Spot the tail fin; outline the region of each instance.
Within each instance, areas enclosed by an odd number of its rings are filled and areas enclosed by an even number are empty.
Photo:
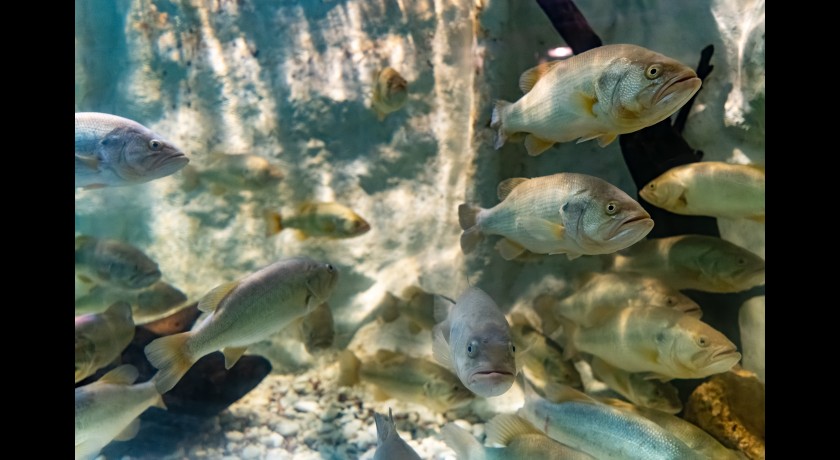
[[[494,148],[497,150],[503,146],[507,139],[507,134],[505,131],[503,118],[505,118],[504,113],[506,109],[512,103],[498,99],[495,104],[491,117],[491,122],[490,127],[497,130],[497,133],[494,144]]]
[[[458,207],[459,223],[464,232],[461,234],[460,243],[463,253],[466,254],[472,252],[483,236],[476,224],[477,220],[477,215],[483,208],[464,203]]]
[[[191,335],[191,331],[158,338],[145,346],[145,354],[150,363],[160,371],[153,378],[156,387],[161,395],[172,389],[190,368],[194,364],[194,360],[188,353],[185,346],[187,340]]]
[[[267,223],[266,236],[271,236],[276,234],[283,230],[282,221],[282,217],[280,213],[269,209],[266,213],[266,219]]]
[[[357,358],[353,352],[349,350],[342,350],[338,356],[339,364],[340,368],[339,372],[338,381],[339,386],[352,386],[359,382],[359,369],[361,365],[361,361]]]
[[[456,452],[456,457],[460,460],[485,460],[485,454],[483,446],[474,438],[472,434],[455,424],[451,422],[444,425],[441,429],[441,433],[444,440],[447,445]]]

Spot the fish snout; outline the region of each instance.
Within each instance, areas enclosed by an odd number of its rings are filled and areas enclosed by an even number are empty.
[[[702,82],[693,69],[687,68],[678,72],[660,87],[656,92],[653,99],[656,104],[668,103],[673,99],[686,100],[699,90]]]
[[[483,397],[489,397],[498,396],[505,393],[512,387],[514,380],[514,374],[510,372],[501,370],[491,370],[489,371],[479,371],[475,372],[470,376],[468,388],[474,393]]]
[[[621,239],[631,234],[636,235],[641,234],[639,239],[648,233],[652,230],[654,223],[649,213],[642,209],[638,212],[634,212],[629,215],[617,225],[613,229],[608,236],[607,240],[614,240]]]

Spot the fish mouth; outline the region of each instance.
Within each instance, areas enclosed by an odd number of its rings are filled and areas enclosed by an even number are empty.
[[[649,214],[645,212],[642,214],[638,214],[628,217],[616,226],[614,228],[608,236],[608,240],[618,239],[632,232],[647,230],[649,232],[653,227],[654,223]]]
[[[699,90],[702,81],[693,70],[689,69],[674,76],[667,82],[655,93],[654,98],[658,104],[667,103],[678,95],[682,95],[686,100]]]
[[[361,221],[357,226],[356,233],[359,234],[363,234],[369,231],[371,228],[368,222],[364,221]]]
[[[710,361],[717,361],[730,358],[735,358],[736,356],[739,360],[741,355],[737,350],[733,349],[725,348],[727,349],[722,349],[717,351],[710,356]]]
[[[499,370],[490,370],[488,371],[481,371],[475,372],[469,377],[470,384],[468,387],[472,392],[483,397],[489,397],[498,396],[505,393],[513,384],[515,375],[510,372]]]
[[[183,152],[173,152],[157,156],[156,160],[153,164],[150,169],[154,171],[156,175],[166,176],[179,170],[186,166],[190,161]]]

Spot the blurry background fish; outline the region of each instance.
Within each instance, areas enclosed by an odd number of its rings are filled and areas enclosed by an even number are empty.
[[[383,121],[387,115],[398,110],[404,106],[407,100],[407,81],[394,69],[390,67],[384,67],[377,75],[374,81],[374,85],[372,99],[372,107],[376,113],[379,121]]]
[[[281,231],[285,228],[292,228],[297,230],[299,237],[306,238],[311,236],[337,238],[348,238],[361,235],[370,230],[370,225],[360,216],[351,209],[341,204],[333,202],[304,202],[295,212],[284,216],[278,211],[268,211],[266,215],[268,223],[267,235],[271,236]]]
[[[147,256],[143,251],[128,243],[114,239],[102,239],[85,235],[75,237],[75,272],[77,277],[85,283],[92,285],[98,284],[123,289],[138,289],[148,287],[161,278],[161,273],[156,262]]]
[[[109,305],[119,301],[128,303],[131,307],[132,316],[136,325],[141,325],[164,317],[185,304],[188,299],[184,293],[172,285],[161,280],[159,280],[149,286],[141,289],[124,289],[102,285],[98,285],[93,288],[85,295],[75,300],[75,310],[76,314],[94,313],[102,311]]]
[[[180,149],[162,138],[159,134],[132,120],[110,114],[91,112],[76,112],[75,117],[75,186],[90,189],[139,184],[173,174],[188,164],[189,160]]]
[[[132,320],[131,307],[125,302],[115,302],[103,312],[84,315],[75,317],[75,382],[77,383],[114,361],[133,339],[135,332],[135,325]]]
[[[191,191],[202,185],[208,186],[214,194],[222,194],[229,190],[252,190],[276,185],[285,177],[281,169],[262,156],[247,153],[233,154],[215,152],[202,157],[200,161],[185,167],[182,173],[183,180],[182,187],[185,191]]]

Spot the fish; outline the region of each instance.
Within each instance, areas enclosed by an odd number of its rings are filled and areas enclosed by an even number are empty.
[[[537,394],[535,390],[525,382],[525,404],[516,412],[519,416],[527,420],[551,438],[563,444],[584,452],[598,459],[655,460],[698,460],[706,458],[686,445],[683,441],[647,418],[611,407],[569,387],[561,402],[549,401]]]
[[[388,291],[380,303],[382,321],[389,322],[396,320],[399,316],[404,315],[410,319],[410,330],[414,332],[419,332],[422,330],[431,330],[436,323],[434,317],[434,295],[424,291],[418,287],[411,286],[403,290],[399,298]]]
[[[130,303],[135,325],[143,325],[166,316],[186,303],[188,299],[184,293],[172,285],[162,280],[158,280],[149,286],[141,289],[123,289],[100,285],[95,286],[85,295],[75,300],[75,314],[95,313],[102,311],[106,306],[119,301]]]
[[[640,415],[652,421],[668,431],[681,440],[689,447],[709,459],[722,460],[745,460],[748,458],[738,451],[727,448],[707,432],[695,425],[679,417],[652,408],[640,407],[612,398],[605,398],[600,401],[616,408]]]
[[[611,44],[591,49],[567,59],[547,62],[525,71],[520,77],[519,86],[525,95],[513,103],[499,99],[493,108],[490,127],[497,130],[494,148],[499,150],[510,137],[524,137],[525,147],[530,156],[539,155],[556,143],[597,139],[600,146],[605,147],[614,141],[618,135],[634,132],[655,124],[669,117],[687,102],[699,89],[702,82],[693,69],[663,54],[633,44]]]
[[[308,314],[302,317],[298,326],[298,330],[305,348],[307,352],[314,353],[328,348],[332,346],[335,334],[333,313],[328,303],[325,302],[317,306]]]
[[[371,229],[368,222],[351,209],[341,204],[333,202],[317,202],[307,201],[300,206],[294,214],[284,216],[276,210],[270,210],[266,212],[267,222],[267,236],[275,235],[285,228],[295,228],[298,232],[298,236],[302,239],[312,236],[335,238],[349,238],[363,235]]]
[[[609,364],[629,372],[645,373],[644,378],[656,378],[663,381],[674,379],[698,379],[730,370],[742,357],[732,342],[720,332],[702,321],[672,309],[653,307],[628,307],[620,310],[607,310],[600,321],[590,327],[582,327],[563,317],[558,317],[562,324],[567,341],[564,351],[571,357],[582,351],[598,357]]]
[[[435,297],[435,317],[438,322],[433,329],[433,352],[435,360],[456,374],[465,387],[479,396],[486,397],[499,396],[510,389],[518,372],[514,345],[511,335],[509,324],[499,307],[487,293],[476,287],[470,287],[454,302],[439,296]]]
[[[640,197],[653,205],[676,214],[738,219],[745,218],[764,223],[765,216],[765,167],[752,164],[734,164],[716,161],[703,161],[684,164],[671,168],[649,182],[639,190]]]
[[[182,150],[155,132],[133,120],[110,114],[94,112],[76,112],[75,117],[75,186],[88,190],[109,187],[129,186],[147,182],[173,174],[187,165],[190,161]]]
[[[505,447],[487,447],[480,444],[470,433],[453,422],[449,422],[441,428],[441,434],[445,443],[456,452],[456,459],[461,460],[551,460],[559,459],[570,460],[594,460],[594,457],[553,440],[525,419],[514,414],[498,414],[487,422],[485,430],[487,434],[485,443],[492,445],[501,445]]]
[[[200,167],[193,165],[186,166],[182,173],[184,180],[183,188],[188,192],[203,184],[211,185],[213,191],[223,193],[230,189],[237,190],[256,190],[278,184],[285,176],[282,170],[262,156],[248,153],[231,154],[216,152],[208,155]]]
[[[551,175],[533,178],[513,178],[502,181],[496,189],[500,203],[488,210],[465,202],[458,207],[459,222],[463,232],[459,240],[464,255],[472,252],[483,235],[499,235],[504,237],[496,246],[504,259],[511,260],[526,250],[542,254],[566,254],[570,261],[584,255],[609,254],[630,246],[642,239],[653,229],[654,222],[640,204],[619,188],[597,177],[575,173],[559,173]]]
[[[123,365],[114,369],[95,382],[75,388],[75,460],[91,460],[97,457],[101,449],[113,441],[125,441],[133,438],[139,430],[140,421],[138,417],[150,407],[166,408],[161,396],[152,381],[134,384],[138,376],[138,370],[132,365]]]
[[[631,273],[611,273],[592,273],[582,276],[572,294],[553,303],[552,312],[564,316],[582,326],[590,326],[598,315],[598,310],[604,308],[618,309],[635,306],[671,308],[699,319],[702,317],[702,312],[698,304],[682,293],[656,278],[643,276]]]
[[[128,243],[114,239],[98,238],[86,235],[80,235],[75,238],[75,275],[85,283],[106,285],[112,287],[127,289],[139,289],[147,287],[159,280],[162,275],[157,263],[136,247]]]
[[[678,389],[670,383],[652,379],[645,379],[642,374],[628,372],[611,365],[594,356],[590,364],[594,376],[603,382],[610,388],[636,405],[670,414],[677,414],[684,408],[679,396]]]
[[[407,100],[407,81],[394,69],[390,67],[385,67],[376,75],[374,83],[372,99],[372,107],[377,115],[379,121],[383,121],[387,115],[398,110],[404,106]]]
[[[377,431],[377,447],[373,459],[376,460],[421,460],[421,458],[413,448],[409,446],[407,442],[401,438],[397,430],[393,417],[390,407],[387,419],[383,414],[374,412],[374,419]]]
[[[612,255],[611,269],[615,271],[636,273],[658,278],[675,289],[690,289],[718,293],[731,293],[744,291],[765,283],[765,261],[761,257],[742,247],[718,237],[703,235],[679,235],[669,237],[644,240],[631,247]]]
[[[572,362],[564,358],[563,348],[553,340],[545,336],[528,324],[514,324],[510,329],[515,344],[519,344],[520,349],[529,351],[520,354],[522,362],[522,370],[528,380],[550,398],[559,386],[566,385],[580,389],[584,388],[579,373]]]
[[[398,353],[380,348],[374,355],[362,361],[351,350],[343,350],[338,353],[339,371],[337,381],[340,386],[353,386],[363,381],[374,385],[376,389],[374,395],[376,399],[383,400],[391,398],[422,405],[441,413],[466,406],[473,400],[474,396],[451,371],[429,360]]]
[[[134,337],[135,327],[132,317],[131,307],[125,302],[115,302],[103,312],[84,315],[75,317],[75,384],[92,375],[99,369],[105,367],[119,357],[124,349],[130,344]]]
[[[159,371],[153,378],[161,394],[171,390],[196,361],[214,351],[221,350],[225,357],[225,368],[230,369],[246,351],[248,346],[268,338],[298,318],[307,314],[330,297],[338,281],[338,269],[331,264],[302,257],[280,260],[249,274],[238,280],[222,284],[211,290],[199,301],[198,309],[209,316],[190,331],[159,338],[148,344],[144,350],[149,362]]]

